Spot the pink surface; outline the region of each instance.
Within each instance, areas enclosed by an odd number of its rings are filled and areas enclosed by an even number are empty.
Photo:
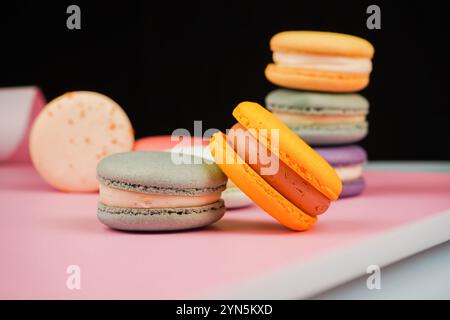
[[[336,201],[326,214],[320,217],[319,222],[312,230],[302,233],[289,231],[278,224],[269,216],[255,206],[235,211],[211,227],[202,230],[178,233],[134,234],[110,230],[96,220],[97,194],[67,194],[54,191],[41,180],[30,166],[9,165],[0,167],[0,200],[2,209],[0,215],[0,298],[194,298],[206,295],[228,285],[239,285],[241,280],[255,277],[300,261],[305,261],[319,255],[328,255],[336,250],[401,226],[431,217],[442,211],[450,208],[450,174],[432,173],[366,172],[368,187],[363,196]],[[81,290],[70,290],[66,288],[66,270],[69,265],[78,265],[81,269]],[[319,270],[310,277],[321,276]]]

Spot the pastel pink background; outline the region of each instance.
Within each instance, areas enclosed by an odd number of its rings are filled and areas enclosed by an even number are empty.
[[[203,297],[228,285],[237,285],[243,280],[263,275],[294,262],[306,261],[316,255],[327,255],[338,249],[389,230],[430,217],[450,207],[450,174],[440,173],[409,173],[372,171],[365,174],[369,187],[361,197],[338,200],[311,231],[300,233],[287,230],[255,206],[240,210],[229,211],[222,220],[210,227],[201,230],[172,233],[128,233],[110,230],[96,219],[97,194],[67,194],[56,191],[47,186],[30,166],[14,164],[0,167],[0,201],[1,205],[0,222],[0,299],[48,298],[65,299],[93,298],[116,299],[188,298]],[[70,265],[79,265],[81,269],[81,290],[67,290],[66,285],[66,268]],[[310,276],[320,278],[320,270]]]

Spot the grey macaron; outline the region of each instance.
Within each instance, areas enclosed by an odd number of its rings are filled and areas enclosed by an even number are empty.
[[[136,151],[111,155],[100,161],[97,167],[97,177],[100,184],[106,188],[149,194],[188,197],[216,194],[222,192],[226,186],[227,178],[215,164],[206,162],[193,156],[185,157],[181,164],[179,159],[172,158],[172,154],[168,152],[148,151]],[[143,208],[106,205],[100,201],[98,207],[97,216],[100,221],[111,228],[132,231],[167,231],[189,229],[204,227],[217,221],[225,214],[225,207],[222,199],[218,199],[217,201],[199,206],[180,206],[164,208],[156,207],[147,207]]]
[[[266,107],[283,121],[298,135],[307,143],[313,145],[335,145],[353,143],[362,139],[368,134],[368,123],[366,120],[355,123],[341,123],[342,119],[353,116],[357,116],[365,118],[369,111],[369,103],[362,95],[356,94],[319,93],[284,89],[277,89],[266,95]],[[337,122],[332,124],[321,124],[312,122],[308,123],[302,123],[294,116],[312,116],[318,119],[324,116],[330,118],[335,118]],[[284,119],[287,115],[288,120]]]

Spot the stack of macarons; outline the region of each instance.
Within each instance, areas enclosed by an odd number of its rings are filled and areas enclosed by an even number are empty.
[[[366,152],[360,147],[353,144],[363,139],[368,134],[368,124],[366,119],[369,109],[369,102],[361,95],[355,92],[362,90],[368,85],[374,51],[373,45],[361,38],[349,35],[327,32],[305,31],[287,31],[274,35],[270,42],[274,63],[270,63],[264,72],[268,80],[282,88],[270,92],[266,97],[266,107],[272,112],[307,143],[314,147],[336,170],[343,183],[341,198],[360,194],[365,186],[362,173],[362,165],[367,159]]]

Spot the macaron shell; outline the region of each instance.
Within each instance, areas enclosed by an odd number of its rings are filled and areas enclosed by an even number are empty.
[[[227,133],[227,141],[236,153],[257,173],[270,185],[294,205],[310,216],[315,216],[323,213],[329,208],[330,200],[322,193],[307,182],[273,153],[264,151],[268,151],[264,144],[260,142],[248,131],[237,122]],[[264,170],[270,167],[269,172]]]
[[[314,126],[310,127],[304,126],[300,127],[290,126],[291,129],[307,143],[313,146],[336,145],[348,144],[357,142],[365,138],[368,133],[368,128],[364,125],[343,125],[339,126]]]
[[[322,147],[314,148],[316,152],[317,152],[334,167],[346,166],[365,163],[367,160],[367,154],[365,150],[361,147],[357,145],[348,145],[350,146],[334,147]]]
[[[190,155],[177,154],[173,154],[169,152],[153,151],[134,151],[132,152],[120,153],[112,155],[102,160],[97,167],[97,173],[98,179],[102,184],[119,189],[160,194],[188,195],[205,194],[219,192],[225,189],[227,178],[214,163],[206,163],[204,159]]]
[[[349,197],[356,196],[362,193],[365,188],[366,184],[364,178],[362,177],[356,180],[345,182],[343,184],[343,190],[340,196],[340,198],[345,198]]]
[[[104,157],[110,154],[131,150],[134,142],[134,134],[130,121],[120,106],[108,97],[95,92],[80,91],[67,93],[51,101],[41,112],[36,119],[31,130],[29,147],[33,164],[41,176],[51,185],[59,190],[79,192],[96,191],[98,187],[96,176],[96,165]]]
[[[251,128],[258,130],[262,129],[271,131],[273,129],[278,130],[279,136],[279,158],[299,175],[331,200],[337,199],[341,191],[342,187],[341,181],[332,167],[317,153],[309,146],[294,132],[290,129],[270,112],[256,103],[248,102],[242,102],[233,110],[233,115],[241,125],[248,129]]]
[[[308,215],[295,206],[274,189],[246,163],[240,158],[226,141],[224,134],[219,132],[213,135],[210,142],[210,146],[211,152],[222,171],[232,180],[235,185],[259,206],[282,224],[287,227],[293,230],[302,231],[306,230],[316,223],[317,219]],[[226,159],[236,159],[236,161],[223,161],[222,155]]]
[[[296,52],[337,56],[341,56],[367,58],[372,58],[374,53],[374,47],[367,40],[351,35],[331,32],[309,31],[284,31],[273,36],[270,42],[270,46],[273,51]]]
[[[233,209],[245,207],[250,205],[254,202],[238,188],[236,187],[227,187],[227,189],[226,190],[222,192],[222,199],[223,199],[225,203],[225,207],[228,209]]]
[[[359,94],[333,93],[325,93],[309,92],[285,89],[275,89],[266,96],[265,102],[268,109],[274,112],[285,112],[291,114],[320,115],[364,115],[368,113],[369,107],[369,103],[366,98]]]
[[[212,204],[199,207],[169,208],[145,209],[110,207],[104,205],[100,202],[98,205],[97,217],[101,222],[110,228],[127,231],[172,231],[193,229],[207,226],[221,219],[225,212],[225,207],[222,199]]]
[[[268,80],[274,84],[285,88],[317,91],[334,92],[355,92],[364,89],[369,83],[369,74],[340,73],[336,72],[331,72],[289,67],[281,66],[274,64],[269,64],[265,70],[265,75]]]
[[[168,149],[185,147],[196,146],[206,146],[209,144],[209,140],[206,140],[201,137],[193,136],[185,136],[181,137],[166,135],[160,136],[151,136],[138,139],[135,143],[133,150],[138,151],[164,151]]]

